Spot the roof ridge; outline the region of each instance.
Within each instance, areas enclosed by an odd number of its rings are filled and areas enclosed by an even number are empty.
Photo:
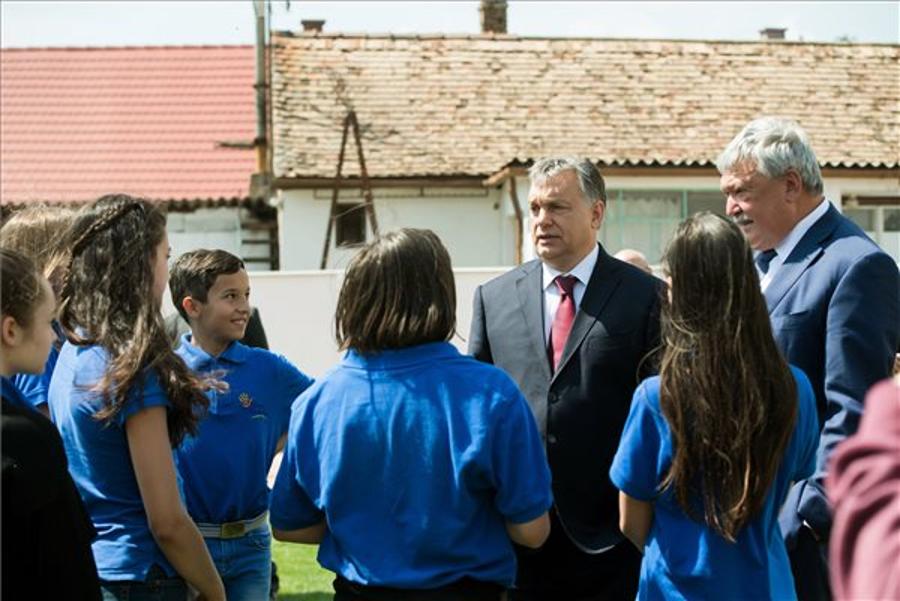
[[[273,30],[271,33],[273,37],[277,36],[296,39],[313,39],[318,38],[333,39],[440,40],[473,40],[506,42],[513,41],[578,41],[601,42],[665,42],[688,43],[726,44],[781,45],[814,45],[860,47],[871,46],[900,48],[900,43],[874,42],[852,42],[801,40],[773,40],[751,39],[745,40],[723,39],[657,38],[620,37],[560,36],[501,34],[496,33],[476,34],[428,33],[387,33],[337,32],[298,32],[287,30]]]
[[[174,50],[197,49],[229,49],[236,48],[251,49],[255,46],[251,44],[182,44],[178,45],[163,44],[159,45],[115,45],[93,46],[45,46],[23,47],[1,47],[0,51],[4,52],[8,51],[15,52],[72,51],[93,51],[116,50]]]

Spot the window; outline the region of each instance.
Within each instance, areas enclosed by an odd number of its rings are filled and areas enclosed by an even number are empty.
[[[720,191],[689,191],[687,194],[687,209],[684,217],[703,211],[709,211],[720,215],[725,216],[725,199],[723,195]]]
[[[888,196],[878,197],[868,197],[844,196],[842,213],[860,226],[875,242],[897,262],[900,263],[900,198]]]
[[[609,190],[607,209],[600,235],[600,241],[609,252],[614,253],[624,248],[632,248],[643,252],[651,264],[659,264],[668,243],[680,222],[689,215],[706,210],[724,215],[725,201],[721,192],[712,190],[689,191],[683,190]]]
[[[853,221],[858,225],[870,236],[874,238],[876,235],[876,208],[848,208],[843,211],[844,215]]]
[[[366,222],[365,205],[362,203],[338,203],[334,219],[335,225],[335,242],[337,247],[343,247],[364,244],[366,240]]]

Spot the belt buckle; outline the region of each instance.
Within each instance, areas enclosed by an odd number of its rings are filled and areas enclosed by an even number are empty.
[[[242,522],[229,522],[221,525],[221,538],[228,539],[242,537],[245,533],[245,524]]]

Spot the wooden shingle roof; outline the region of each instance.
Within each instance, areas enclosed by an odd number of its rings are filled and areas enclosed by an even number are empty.
[[[864,44],[522,38],[511,36],[395,36],[281,33],[273,36],[273,113],[275,177],[289,178],[328,178],[335,172],[344,114],[353,107],[362,125],[367,166],[371,177],[488,175],[510,164],[524,163],[545,154],[579,154],[607,165],[708,166],[748,120],[766,113],[794,117],[808,132],[822,166],[860,168],[900,166],[900,46]],[[344,175],[358,174],[356,161],[347,158]]]

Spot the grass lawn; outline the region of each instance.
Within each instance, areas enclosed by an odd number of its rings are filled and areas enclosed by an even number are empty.
[[[273,557],[277,565],[280,584],[278,599],[286,601],[331,601],[333,596],[332,582],[335,574],[321,568],[316,561],[317,546],[286,543],[273,541]]]

